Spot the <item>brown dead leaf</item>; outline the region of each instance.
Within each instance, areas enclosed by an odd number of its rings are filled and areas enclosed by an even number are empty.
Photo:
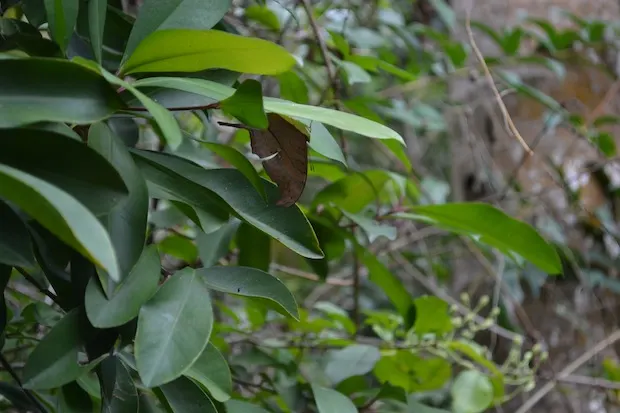
[[[250,130],[252,152],[263,159],[263,165],[267,174],[278,186],[280,190],[280,198],[276,204],[287,207],[294,205],[300,197],[304,189],[307,179],[308,151],[307,136],[294,125],[278,114],[270,113],[266,115],[270,124],[266,130]]]

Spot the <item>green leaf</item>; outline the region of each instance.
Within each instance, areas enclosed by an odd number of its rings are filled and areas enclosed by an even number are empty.
[[[74,197],[95,214],[100,215],[108,212],[127,196],[127,188],[120,175],[105,158],[79,141],[57,133],[34,129],[7,129],[0,140],[0,163],[30,174],[51,184],[56,186]]]
[[[113,88],[100,76],[79,65],[63,60],[35,58],[3,60],[0,66],[0,106],[4,109],[0,110],[0,128],[8,128],[43,121],[54,121],[81,124],[93,123],[109,116],[121,108],[123,104]]]
[[[310,137],[309,146],[318,153],[328,158],[337,161],[347,168],[347,164],[343,153],[340,147],[334,138],[324,125],[319,122],[312,121],[310,124],[310,129],[311,133]]]
[[[4,202],[0,201],[0,263],[5,264],[9,266],[24,267],[28,268],[36,266],[34,254],[28,230],[21,218],[9,205]]]
[[[62,318],[44,337],[38,344],[29,356],[23,371],[24,387],[30,389],[49,389],[56,388],[75,380],[89,369],[88,365],[84,366],[78,363],[79,353],[83,344],[80,335],[80,309],[74,309]]]
[[[373,170],[362,173],[357,173],[349,175],[329,185],[321,190],[315,197],[312,204],[314,208],[320,204],[334,205],[342,209],[352,213],[356,213],[360,212],[370,203],[377,199],[381,190],[390,178],[386,172],[381,170]]]
[[[225,405],[228,413],[269,413],[268,411],[256,405],[248,403],[243,401],[237,400],[230,400],[225,403]]]
[[[120,280],[120,276],[115,251],[107,232],[100,222],[81,204],[74,198],[67,193],[35,177],[8,166],[0,164],[0,197],[13,202],[56,236],[97,265],[106,270],[110,277],[114,280]]]
[[[168,405],[173,413],[217,413],[217,409],[207,394],[195,383],[191,380],[185,377],[181,377],[160,387],[160,389],[163,394]]]
[[[0,18],[0,36],[3,40],[0,46],[0,51],[21,50],[31,56],[54,57],[59,57],[62,53],[57,44],[49,39],[42,37],[40,32],[31,25],[23,21],[11,18]]]
[[[453,408],[456,413],[482,413],[489,407],[493,400],[493,387],[488,377],[476,370],[469,370],[459,373],[451,387],[451,391]]]
[[[107,0],[88,0],[88,16],[90,40],[97,63],[102,63],[102,51],[104,32],[107,10]]]
[[[207,268],[215,264],[229,252],[232,239],[236,232],[239,222],[240,221],[235,220],[224,225],[216,231],[206,234],[202,232],[197,232],[196,241],[199,252],[199,256],[204,267]]]
[[[155,387],[173,380],[182,375],[198,358],[208,343],[213,324],[213,315],[209,294],[196,271],[189,269],[174,274],[140,310],[135,345],[135,352],[138,371],[144,384],[149,387]]]
[[[420,336],[430,333],[440,335],[447,334],[453,330],[453,325],[450,316],[448,303],[434,296],[424,296],[415,299],[414,303],[416,311],[414,330]]]
[[[192,204],[192,197],[197,200],[206,197],[211,201],[228,204],[234,213],[247,222],[268,234],[302,256],[310,258],[321,258],[322,256],[316,237],[306,218],[297,206],[287,207],[278,207],[272,202],[266,204],[241,173],[232,169],[207,170],[186,160],[169,155],[144,151],[134,151],[137,161],[150,185],[162,185],[165,189],[161,195],[170,197]],[[263,181],[267,193],[270,199],[277,199],[279,192],[274,185]],[[178,193],[179,186],[183,186],[183,193]],[[170,184],[165,180],[171,180]]]
[[[408,408],[408,413],[452,413],[443,409],[439,409],[427,406],[420,403],[410,398],[407,404]]]
[[[269,125],[264,109],[263,104],[262,87],[260,83],[253,79],[247,79],[238,87],[232,96],[220,102],[220,108],[226,113],[234,117],[247,126],[259,129],[266,129]]]
[[[179,28],[188,29],[209,29],[216,25],[229,9],[231,5],[231,0],[147,0],[142,4],[139,15],[128,40],[123,60],[127,59],[134,51],[139,44],[152,33],[158,30]]]
[[[138,316],[140,309],[156,292],[159,284],[160,274],[160,259],[155,246],[149,246],[143,250],[142,255],[129,274],[115,290],[110,292],[110,298],[108,298],[102,289],[97,278],[91,278],[88,284],[85,297],[85,307],[88,318],[92,325],[98,328],[106,328],[120,326]]]
[[[305,104],[309,104],[309,94],[307,85],[293,70],[277,75],[278,83],[279,81],[280,96],[284,99],[292,101],[296,103]]]
[[[616,152],[616,147],[615,142],[611,134],[607,132],[598,132],[589,136],[590,141],[606,156],[611,157],[615,156]]]
[[[504,376],[502,372],[494,362],[489,360],[484,348],[479,347],[476,342],[462,340],[446,342],[446,346],[449,350],[458,352],[475,362],[489,371],[491,375],[490,379],[494,390],[494,400],[501,401],[505,393]]]
[[[253,20],[272,30],[276,31],[280,31],[280,23],[275,13],[270,9],[266,6],[255,5],[251,5],[245,8],[245,15],[248,19]]]
[[[104,384],[102,393],[103,397],[102,404],[102,412],[109,413],[137,413],[141,410],[139,404],[139,394],[129,370],[119,357],[115,356],[102,362],[102,371],[104,366],[111,371],[105,371],[110,376],[108,380],[101,380]]]
[[[294,103],[285,100],[268,97],[264,97],[264,107],[267,112],[272,112],[287,116],[312,120],[341,129],[350,131],[368,137],[380,139],[393,139],[404,145],[404,140],[397,132],[383,125],[368,119],[348,113],[336,111],[331,109]],[[219,101],[227,98],[234,93],[234,89],[221,84],[201,79],[190,79],[154,77],[140,80],[133,83],[137,87],[161,87],[181,90],[206,96]]]
[[[357,409],[351,400],[342,394],[332,389],[326,388],[315,384],[311,384],[312,389],[317,407],[319,413],[357,413]]]
[[[269,268],[271,260],[271,240],[269,236],[263,232],[250,225],[242,222],[237,231],[236,238],[236,244],[239,250],[237,263],[239,266],[252,267],[267,272]]]
[[[216,30],[203,30],[171,29],[157,31],[151,34],[139,44],[121,68],[121,73],[125,75],[142,72],[193,72],[209,69],[225,69],[242,73],[266,75],[274,75],[285,72],[293,67],[296,61],[291,54],[282,47],[274,43],[257,38],[245,37]]]
[[[80,388],[76,382],[71,382],[61,387],[58,395],[57,408],[59,412],[76,413],[85,413],[92,412],[94,407],[91,399],[88,394],[84,390]]]
[[[98,152],[110,162],[120,174],[129,191],[129,196],[116,205],[102,220],[108,231],[116,252],[122,277],[125,277],[134,266],[142,254],[147,228],[147,219],[149,203],[148,191],[144,179],[124,144],[106,124],[98,123],[90,126],[88,145]],[[101,169],[97,169],[96,173],[100,173]]]
[[[375,365],[374,373],[380,382],[388,382],[395,386],[403,387],[408,392],[417,392],[437,390],[443,387],[447,381],[451,379],[451,366],[448,361],[438,357],[422,358],[412,353],[408,350],[399,350],[394,354],[383,356],[379,362]]]
[[[215,267],[199,269],[197,273],[202,276],[208,288],[227,293],[251,298],[260,302],[286,316],[289,316],[297,320],[299,319],[297,304],[293,295],[279,279],[268,273],[253,268],[245,267]]]
[[[207,142],[202,142],[202,145],[212,151],[240,171],[250,182],[266,202],[267,198],[262,180],[259,174],[249,160],[238,151],[231,146],[217,143]]]
[[[349,86],[358,83],[368,83],[372,81],[372,79],[368,72],[367,72],[355,63],[348,61],[340,61],[339,63],[340,67],[346,74]]]
[[[490,205],[482,203],[454,203],[440,205],[418,206],[413,208],[414,214],[395,214],[394,217],[426,221],[455,232],[467,234],[471,236],[479,237],[479,241],[496,248],[505,253],[516,253],[531,262],[542,270],[552,274],[559,274],[562,270],[561,262],[556,250],[541,237],[530,225],[512,218],[500,210]]]
[[[168,236],[162,240],[158,242],[158,248],[160,253],[169,255],[181,260],[186,263],[190,264],[195,263],[198,257],[198,250],[196,246],[192,241],[192,240],[180,235],[173,234]]]
[[[224,402],[230,399],[232,392],[232,380],[229,367],[225,359],[213,344],[209,343],[200,356],[184,374],[198,383],[211,394],[214,399],[220,402]]]
[[[43,0],[47,14],[47,18],[52,38],[56,41],[63,51],[67,48],[70,39],[72,35],[77,21],[80,0]]]
[[[375,347],[368,345],[356,344],[337,350],[332,350],[328,355],[328,359],[325,372],[334,385],[350,377],[358,375],[363,375],[371,371],[374,367],[376,363],[381,357],[379,350]]]
[[[396,309],[403,318],[407,320],[412,303],[412,299],[409,293],[399,278],[392,273],[374,254],[367,250],[363,250],[361,260],[368,270],[370,281],[381,288],[393,304]]]
[[[363,230],[367,236],[370,243],[374,242],[378,238],[382,236],[393,242],[397,237],[397,231],[395,227],[378,223],[376,220],[359,214],[355,214],[342,210],[343,214]]]

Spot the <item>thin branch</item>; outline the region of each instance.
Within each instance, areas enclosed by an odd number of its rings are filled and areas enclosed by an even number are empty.
[[[355,324],[355,337],[359,332],[361,323],[360,310],[360,294],[361,290],[360,277],[361,279],[360,270],[360,263],[357,254],[354,254],[353,261],[353,299],[354,303],[353,308],[353,320]]]
[[[578,358],[561,370],[556,377],[548,382],[523,403],[519,409],[514,413],[525,413],[530,412],[533,407],[544,397],[554,389],[559,381],[564,381],[575,371],[593,357],[620,339],[620,330],[616,330],[616,331],[587,351],[585,352]]]
[[[519,142],[529,156],[533,155],[533,152],[527,144],[517,129],[504,103],[501,95],[496,86],[492,75],[486,63],[482,54],[475,41],[471,27],[471,13],[473,6],[473,0],[471,0],[466,8],[466,15],[465,26],[472,49],[477,59],[481,65],[485,74],[485,77],[494,95],[508,129]]]
[[[556,379],[560,382],[570,384],[579,385],[583,385],[601,389],[614,390],[620,390],[620,382],[616,381],[612,381],[600,378],[578,375],[568,375],[570,376]]]
[[[19,267],[14,267],[24,278],[38,289],[42,293],[51,299],[55,303],[60,305],[58,301],[58,297],[50,291],[42,286],[42,285],[27,272],[23,268]]]
[[[46,411],[40,402],[36,398],[29,390],[23,388],[23,385],[19,377],[14,370],[10,364],[5,358],[3,354],[0,353],[0,364],[9,374],[32,403],[39,411],[39,412],[43,413]]]

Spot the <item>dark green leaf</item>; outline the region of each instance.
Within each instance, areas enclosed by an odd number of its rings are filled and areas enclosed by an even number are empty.
[[[452,385],[451,391],[453,407],[455,413],[480,413],[485,411],[489,407],[493,400],[493,388],[489,378],[482,373],[476,370],[469,370],[459,373]]]
[[[21,412],[22,411],[31,411],[35,412],[40,410],[40,405],[35,405],[22,388],[15,386],[5,382],[0,382],[0,394],[10,402],[14,408]]]
[[[61,52],[57,44],[50,40],[42,37],[39,31],[29,24],[20,20],[5,18],[0,18],[0,38],[3,38],[0,42],[0,52],[15,50],[22,50],[31,56],[52,57],[59,57]]]
[[[0,337],[2,337],[2,340],[0,344],[0,349],[2,349],[4,342],[4,332],[6,325],[8,321],[8,317],[6,303],[4,295],[4,291],[10,279],[12,272],[13,268],[4,264],[0,264]]]
[[[420,403],[412,399],[411,398],[407,404],[408,406],[408,413],[452,413],[443,409],[439,409],[427,406]]]
[[[276,76],[279,82],[280,96],[285,99],[301,104],[309,104],[308,88],[305,82],[293,71],[289,71]]]
[[[260,83],[253,79],[247,79],[238,87],[232,96],[220,102],[220,108],[228,114],[236,118],[244,124],[252,128],[262,129],[266,129],[269,125],[264,109],[263,104],[262,87]]]
[[[179,28],[188,29],[210,29],[221,19],[231,6],[231,0],[147,0],[142,5],[140,13],[129,38],[123,61],[127,59],[134,51],[139,44],[152,33],[158,30]]]
[[[265,201],[267,199],[263,183],[257,171],[247,158],[238,151],[232,147],[227,145],[217,143],[203,142],[202,145],[209,149],[240,171],[250,182],[262,197]]]
[[[122,277],[126,276],[136,263],[141,255],[144,246],[147,227],[147,220],[149,201],[146,183],[125,146],[106,124],[98,123],[91,126],[89,133],[88,145],[105,157],[116,169],[120,174],[129,191],[129,196],[118,204],[102,220],[108,231],[116,252]],[[102,169],[98,169],[99,174]]]
[[[357,413],[357,410],[352,401],[342,394],[332,389],[326,388],[312,383],[312,389],[317,407],[319,413]]]
[[[195,383],[191,380],[185,377],[181,377],[160,387],[160,389],[168,405],[173,413],[218,413],[215,406],[207,394]]]
[[[79,355],[83,344],[80,336],[79,325],[80,310],[74,309],[62,318],[47,334],[38,344],[29,356],[23,371],[24,388],[33,389],[49,389],[56,388],[75,380],[89,369],[89,365],[82,365],[78,363]]]
[[[217,401],[222,402],[229,400],[232,393],[232,380],[229,367],[225,359],[213,344],[209,343],[200,356],[184,374],[198,383],[206,390],[208,390],[211,396]]]
[[[267,272],[271,261],[271,240],[269,236],[263,232],[248,224],[242,222],[237,231],[236,240],[236,244],[239,249],[238,266],[252,267]]]
[[[80,0],[65,0],[61,1],[53,0],[43,0],[47,14],[47,18],[52,38],[60,45],[61,49],[65,50],[73,33],[77,19]]]
[[[192,241],[192,240],[180,235],[173,234],[168,236],[162,240],[158,242],[158,248],[161,254],[167,254],[190,264],[195,263],[198,257],[198,250],[196,246]]]
[[[347,165],[344,155],[340,147],[334,138],[324,125],[318,122],[313,121],[309,123],[311,132],[309,144],[310,148],[322,155],[330,159],[332,159],[340,163],[346,167]]]
[[[367,267],[369,274],[369,280],[381,288],[393,304],[396,309],[405,320],[408,316],[412,303],[412,299],[409,293],[399,278],[390,271],[375,255],[365,249],[362,253],[362,263]]]
[[[138,316],[141,306],[149,300],[155,293],[159,284],[160,274],[160,259],[155,246],[145,248],[140,258],[129,274],[115,290],[109,292],[110,298],[106,296],[97,278],[91,278],[88,284],[85,297],[85,305],[87,316],[92,325],[99,328],[106,328],[120,326]]]
[[[272,30],[276,31],[280,31],[280,23],[275,13],[266,6],[254,5],[249,5],[245,10],[245,15],[248,19],[253,20]]]
[[[607,132],[599,132],[593,134],[589,136],[590,141],[607,157],[611,157],[615,156],[616,152],[616,147],[615,142],[611,134]]]
[[[372,170],[362,173],[358,173],[347,176],[329,185],[320,191],[315,197],[313,201],[313,206],[317,206],[320,204],[334,205],[348,212],[357,213],[361,211],[370,203],[378,198],[381,190],[388,181],[390,177],[385,171],[377,170]]]
[[[164,197],[172,197],[186,203],[200,207],[203,202],[218,205],[227,204],[242,219],[273,237],[300,255],[311,258],[318,258],[322,256],[316,237],[306,218],[297,206],[286,208],[265,203],[247,180],[240,172],[230,169],[207,170],[180,158],[168,155],[144,151],[135,151],[136,159],[150,185],[164,188],[160,194]],[[268,197],[276,200],[279,194],[275,186],[263,181]],[[177,192],[182,189],[183,193]]]
[[[239,224],[239,221],[235,220],[226,224],[216,231],[206,234],[199,231],[196,237],[196,241],[199,252],[199,256],[204,267],[207,268],[212,266],[215,264],[229,252],[231,242]]]
[[[225,403],[225,405],[228,413],[269,413],[268,411],[256,405],[252,404],[239,400],[230,400]]]
[[[18,126],[41,121],[53,121],[83,124],[92,123],[105,118],[121,108],[123,104],[113,88],[99,75],[79,65],[67,61],[51,59],[31,58],[3,60],[0,66],[0,104],[4,108],[0,113],[0,127],[5,128]]]
[[[138,413],[140,410],[139,395],[129,370],[119,357],[113,357],[102,362],[102,368],[106,362],[106,370],[102,369],[107,375],[111,376],[102,381],[104,385],[102,393],[103,397],[102,404],[102,413]]]
[[[291,54],[279,45],[257,38],[245,37],[216,30],[167,29],[154,32],[140,43],[125,62],[121,69],[123,75],[142,72],[194,72],[207,69],[225,69],[237,72],[252,74],[274,75],[285,72],[294,66],[295,60]]]
[[[88,15],[90,34],[90,40],[97,63],[102,63],[102,51],[104,32],[107,10],[107,0],[88,0]]]
[[[84,390],[80,388],[76,382],[71,382],[61,387],[58,397],[58,405],[57,407],[59,412],[76,413],[89,413],[93,412],[93,404],[91,399],[88,394]]]
[[[31,268],[36,265],[32,246],[29,233],[25,224],[17,213],[6,203],[0,201],[0,263],[11,266]]]
[[[381,236],[393,241],[397,238],[397,233],[396,227],[380,223],[374,219],[360,214],[355,214],[342,210],[343,214],[364,231],[368,239],[371,243]]]
[[[97,215],[109,212],[116,205],[125,198],[128,192],[126,186],[118,172],[105,158],[82,143],[64,135],[35,129],[23,128],[4,131],[0,144],[0,163],[16,168],[54,185],[70,194]]]
[[[529,225],[507,215],[502,211],[490,205],[482,203],[454,203],[440,205],[418,206],[413,209],[415,214],[395,214],[398,218],[412,219],[426,221],[453,231],[479,237],[479,241],[494,247],[507,254],[516,253],[550,274],[559,274],[562,270],[561,261],[555,249],[549,244]]]
[[[449,312],[448,305],[445,301],[433,296],[425,296],[414,299],[414,303],[416,311],[414,327],[414,331],[420,336],[431,333],[441,335],[451,332],[453,330],[453,326]]]
[[[371,371],[374,367],[376,363],[381,357],[379,350],[375,347],[369,345],[357,344],[338,350],[334,350],[330,351],[325,372],[334,385],[347,378],[358,375],[363,375]]]
[[[140,310],[135,345],[136,362],[141,379],[146,386],[153,387],[169,382],[181,376],[198,358],[208,343],[213,324],[213,315],[208,291],[197,272],[191,269],[187,269],[174,274]]]
[[[253,268],[243,267],[215,267],[199,269],[197,272],[204,280],[208,288],[226,293],[243,296],[256,299],[285,316],[292,316],[295,320],[299,318],[297,304],[292,294],[280,280],[268,273]]]
[[[407,392],[433,391],[442,388],[451,377],[451,365],[447,360],[440,358],[422,358],[414,354],[408,350],[399,350],[395,354],[385,355],[375,364],[374,372],[381,383],[386,381],[395,386],[403,387]]]
[[[22,0],[22,8],[28,20],[33,26],[37,28],[47,21],[47,16],[43,0]]]
[[[120,280],[119,270],[115,252],[107,231],[96,218],[81,204],[74,198],[67,193],[35,177],[8,166],[0,164],[0,196],[15,203],[24,211],[64,242],[105,270],[113,280]]]

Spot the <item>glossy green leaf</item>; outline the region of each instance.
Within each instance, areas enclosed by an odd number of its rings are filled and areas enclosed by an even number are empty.
[[[220,107],[223,111],[239,120],[248,127],[259,129],[266,129],[269,125],[264,109],[263,104],[262,87],[260,83],[253,79],[247,79],[238,87],[232,96],[220,102]]]
[[[541,237],[530,225],[512,218],[500,210],[490,205],[482,203],[454,203],[440,205],[418,206],[413,209],[414,214],[395,214],[400,218],[420,220],[426,221],[453,231],[477,237],[479,241],[496,248],[505,253],[516,253],[548,273],[553,274],[559,274],[562,270],[561,262],[556,250]]]
[[[361,260],[368,270],[369,276],[369,280],[376,285],[380,287],[390,300],[400,315],[405,319],[407,318],[412,304],[412,298],[400,279],[395,275],[373,254],[370,251],[364,250]]]
[[[237,231],[236,238],[236,244],[239,250],[237,263],[239,266],[252,267],[267,272],[271,262],[271,240],[269,236],[263,232],[250,225],[242,222]]]
[[[160,387],[160,389],[168,405],[173,413],[218,413],[217,409],[207,394],[195,383],[191,380],[185,377],[181,377]]]
[[[448,303],[434,296],[423,296],[415,299],[414,302],[416,313],[414,327],[415,333],[421,336],[430,333],[440,335],[447,334],[453,330],[453,326],[449,312]]]
[[[107,10],[107,0],[88,0],[88,16],[90,35],[90,40],[93,50],[93,52],[98,63],[102,63],[102,51],[104,32]]]
[[[102,370],[105,378],[101,381],[104,385],[102,391],[103,398],[102,403],[102,412],[109,413],[138,413],[141,409],[139,398],[139,394],[129,370],[118,356],[114,356],[102,363]]]
[[[374,367],[376,363],[381,357],[379,350],[373,346],[361,344],[356,344],[337,350],[332,350],[328,355],[328,359],[325,372],[334,385],[350,377],[358,375],[363,375],[371,371]]]
[[[64,51],[67,47],[75,27],[78,15],[79,4],[79,0],[43,0],[47,14],[47,19],[52,37]]]
[[[312,389],[314,396],[316,405],[319,413],[357,413],[358,411],[352,401],[341,393],[340,393],[335,390],[323,387],[316,384],[311,384]]]
[[[252,404],[239,400],[229,400],[225,405],[227,409],[227,413],[269,413],[268,411],[256,405]]]
[[[53,121],[83,124],[92,123],[110,116],[124,105],[113,88],[100,76],[79,65],[63,60],[35,58],[3,60],[0,66],[0,105],[4,108],[0,112],[0,128],[8,128],[43,121]]]
[[[489,378],[482,373],[476,370],[470,370],[459,373],[452,385],[451,390],[453,409],[455,413],[482,413],[489,407],[493,400],[493,388]]]
[[[129,191],[129,196],[116,205],[102,220],[108,231],[116,252],[122,277],[126,276],[136,263],[141,255],[144,246],[147,227],[147,219],[149,203],[148,192],[145,181],[123,142],[112,131],[109,126],[103,123],[98,123],[90,126],[88,145],[98,152],[112,164],[120,174]],[[96,169],[99,174],[101,169]]]
[[[10,266],[23,267],[29,268],[36,266],[34,254],[28,230],[25,224],[19,215],[6,203],[0,201],[0,263]]]
[[[198,257],[198,250],[196,246],[192,241],[192,240],[180,235],[173,234],[168,236],[162,240],[158,242],[158,248],[160,253],[169,255],[190,264],[195,263]]]
[[[231,6],[231,0],[146,0],[142,5],[138,18],[135,23],[127,44],[124,61],[131,55],[139,44],[152,33],[158,30],[179,28],[188,29],[210,29],[221,19]]]
[[[245,15],[248,19],[253,20],[272,30],[276,31],[280,31],[280,23],[278,18],[276,14],[270,9],[266,6],[256,5],[251,5],[245,8]]]
[[[404,140],[397,132],[381,124],[359,116],[326,108],[299,104],[276,98],[266,97],[263,99],[265,110],[287,116],[312,120],[344,130],[350,131],[368,137],[380,139],[393,139],[404,145]],[[137,87],[161,87],[181,90],[206,96],[219,101],[227,98],[233,94],[235,90],[227,86],[206,80],[198,79],[166,78],[155,77],[139,80],[133,84]]]
[[[8,166],[0,164],[0,196],[16,204],[56,236],[96,264],[106,270],[113,280],[119,280],[120,276],[115,251],[107,232],[97,218],[75,199],[67,193],[35,177]]]
[[[199,252],[199,256],[204,267],[210,267],[215,264],[229,252],[231,242],[236,232],[239,223],[238,219],[228,223],[227,223],[217,230],[207,234],[199,231],[196,237],[196,242]]]
[[[209,69],[225,69],[237,72],[252,74],[273,75],[285,72],[295,66],[295,60],[291,54],[279,45],[257,38],[245,37],[216,30],[169,29],[157,31],[150,35],[139,44],[121,68],[121,73],[126,74],[142,72],[193,72]]]
[[[264,200],[267,200],[267,198],[262,180],[254,167],[249,160],[238,151],[230,146],[222,144],[209,142],[203,142],[202,145],[215,153],[238,170],[247,178]]]
[[[384,237],[393,242],[397,237],[397,231],[396,227],[380,223],[375,219],[359,214],[355,214],[342,210],[343,214],[360,228],[362,229],[368,238],[369,242],[373,242],[380,237]]]
[[[319,122],[311,121],[310,126],[311,134],[309,144],[310,148],[322,155],[330,159],[332,159],[340,163],[346,167],[347,165],[343,152],[339,145],[326,127]]]
[[[293,295],[279,279],[268,273],[252,268],[227,266],[229,267],[215,267],[199,269],[197,272],[204,280],[208,288],[218,291],[250,298],[255,299],[282,314],[297,319],[299,318],[297,304]]]
[[[267,194],[272,201],[267,205],[243,175],[238,171],[231,169],[206,170],[190,162],[174,156],[144,151],[135,151],[136,159],[150,185],[160,185],[163,189],[158,195],[171,197],[196,206],[196,201],[208,201],[212,204],[228,204],[234,213],[247,222],[268,234],[302,256],[310,258],[318,258],[322,256],[316,237],[306,218],[297,206],[287,208],[274,205],[279,193],[273,184],[263,181]],[[183,186],[183,193],[176,192]]]
[[[279,84],[280,96],[284,99],[301,104],[309,104],[309,92],[306,83],[293,71],[288,71],[277,76]]]
[[[121,201],[126,198],[128,190],[119,173],[105,158],[82,143],[72,138],[52,132],[28,128],[6,130],[0,142],[0,163],[19,169],[56,186],[74,197],[96,215],[100,215],[108,212]]]
[[[315,197],[313,201],[313,206],[317,206],[321,204],[334,205],[351,213],[356,213],[360,212],[369,204],[378,198],[380,192],[390,178],[386,172],[381,170],[372,170],[361,173],[357,173],[344,177],[322,189]]]
[[[97,278],[91,278],[88,284],[85,297],[85,305],[87,316],[92,325],[98,328],[106,328],[120,326],[138,316],[141,306],[147,302],[156,292],[159,284],[160,274],[160,258],[154,245],[146,248],[129,274],[114,291],[110,292],[110,299],[102,289]]]
[[[232,380],[230,370],[226,361],[222,355],[213,344],[209,343],[200,356],[184,374],[198,383],[205,389],[206,389],[215,400],[222,402],[229,400],[232,393]]]
[[[135,352],[138,371],[144,384],[150,388],[172,381],[182,375],[198,358],[208,343],[213,324],[213,315],[209,293],[197,272],[190,269],[178,272],[162,285],[155,295],[140,309],[137,334],[135,341]]]
[[[79,310],[75,309],[70,312],[52,328],[38,344],[30,355],[24,367],[23,374],[24,387],[30,389],[50,389],[62,386],[76,379],[90,368],[86,365],[78,364],[79,354],[83,344],[80,335]]]

